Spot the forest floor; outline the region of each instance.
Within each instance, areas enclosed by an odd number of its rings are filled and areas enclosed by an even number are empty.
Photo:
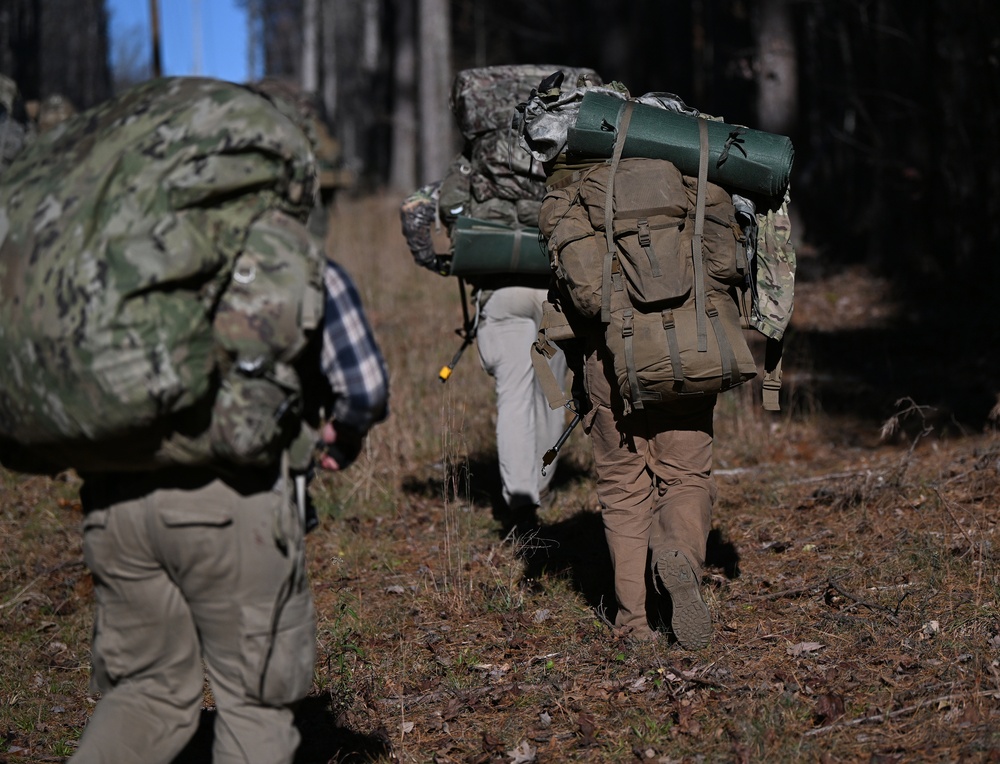
[[[714,623],[712,642],[704,650],[684,650],[666,633],[652,643],[636,643],[614,633],[611,567],[595,493],[587,440],[578,428],[567,443],[538,529],[525,537],[508,534],[498,505],[492,385],[471,348],[445,385],[436,376],[458,346],[461,315],[455,282],[415,268],[398,233],[396,199],[338,201],[327,244],[355,276],[392,372],[392,416],[372,432],[360,461],[343,474],[323,477],[312,488],[322,523],[308,538],[311,581],[320,619],[314,689],[297,714],[303,740],[296,763],[358,762],[1000,762],[1000,438],[980,392],[996,379],[979,380],[954,403],[920,397],[937,386],[904,366],[924,363],[893,332],[914,313],[887,282],[859,267],[820,267],[819,255],[802,246],[795,316],[788,340],[782,413],[763,412],[754,386],[722,395],[716,414],[716,477],[719,487],[704,590]],[[72,472],[50,478],[0,473],[0,762],[65,762],[99,698],[88,691],[93,589],[81,555],[79,481]],[[214,708],[207,690],[204,723],[176,764],[208,763]],[[974,399],[980,415],[958,417]],[[831,363],[830,348],[854,348]]]

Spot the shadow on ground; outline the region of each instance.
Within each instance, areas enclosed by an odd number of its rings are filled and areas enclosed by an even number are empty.
[[[391,746],[387,736],[361,734],[338,725],[327,699],[320,697],[308,697],[299,704],[295,717],[302,739],[294,759],[294,764],[349,764],[367,762],[390,756]],[[202,710],[198,728],[193,738],[171,764],[212,764],[213,730],[217,713],[213,710]]]
[[[890,284],[892,303],[896,306],[891,316],[868,327],[799,330],[794,316],[786,338],[785,359],[790,410],[820,410],[824,413],[871,420],[879,425],[900,411],[911,410],[909,429],[932,427],[937,435],[954,436],[981,431],[1000,394],[1000,355],[994,351],[1000,344],[1000,322],[995,318],[995,286],[990,283],[968,284],[915,282],[913,275],[888,273],[881,277]],[[800,260],[795,282],[805,288],[812,283],[823,289],[829,278],[849,271],[849,266],[830,262],[822,255]],[[850,300],[851,283],[842,281],[837,288],[823,292],[832,325],[842,300]],[[823,316],[810,316],[812,327],[822,326]],[[868,307],[874,313],[886,306],[874,303]]]

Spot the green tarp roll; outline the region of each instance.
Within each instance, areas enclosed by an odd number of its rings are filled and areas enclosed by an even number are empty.
[[[788,187],[794,152],[789,137],[706,119],[709,135],[709,180],[723,186],[780,201]],[[641,103],[635,103],[623,149],[622,157],[644,157],[672,161],[684,174],[697,176],[699,159],[699,118]],[[575,126],[568,131],[567,150],[569,154],[597,158],[612,157],[617,125],[625,103],[623,99],[602,92],[588,92],[583,97]]]
[[[537,228],[531,227],[512,228],[506,224],[459,216],[452,231],[451,237],[453,253],[450,274],[461,277],[496,274],[521,274],[546,275],[551,273],[548,255]]]

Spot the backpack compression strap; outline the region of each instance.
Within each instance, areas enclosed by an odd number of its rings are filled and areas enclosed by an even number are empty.
[[[620,271],[617,261],[617,251],[614,239],[614,228],[613,224],[614,214],[614,181],[624,148],[626,137],[634,106],[634,101],[628,100],[623,104],[621,116],[617,129],[614,149],[606,191],[605,202],[605,223],[606,251],[604,265],[604,282],[602,286],[602,310],[601,319],[605,324],[610,322],[610,306],[611,288],[610,278],[613,271]]]
[[[703,239],[706,199],[709,144],[707,123],[704,118],[698,118],[700,146],[695,219],[695,227],[691,243],[694,271],[697,338],[699,352],[707,352],[706,300],[703,259]]]

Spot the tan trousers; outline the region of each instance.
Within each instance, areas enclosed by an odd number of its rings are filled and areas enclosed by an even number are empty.
[[[83,498],[86,511],[83,554],[94,577],[97,606],[94,631],[92,689],[103,693],[85,730],[72,764],[154,764],[171,762],[195,732],[203,703],[204,669],[208,676],[217,708],[213,755],[214,764],[288,764],[300,742],[290,705],[309,693],[315,657],[315,616],[305,569],[303,531],[295,510],[273,489],[274,478],[235,487],[218,479],[193,478],[186,472],[179,480],[165,479],[162,475],[106,477],[85,481]]]
[[[646,609],[648,587],[651,583],[650,566],[665,552],[680,551],[686,556],[699,578],[704,564],[716,488],[712,473],[713,415],[716,396],[694,398],[652,410],[635,411],[624,417],[621,398],[613,379],[612,362],[597,351],[591,351],[585,361],[585,382],[592,407],[584,422],[592,442],[597,478],[597,491],[614,571],[617,606],[616,626],[631,628],[637,637],[649,637],[652,633]]]

